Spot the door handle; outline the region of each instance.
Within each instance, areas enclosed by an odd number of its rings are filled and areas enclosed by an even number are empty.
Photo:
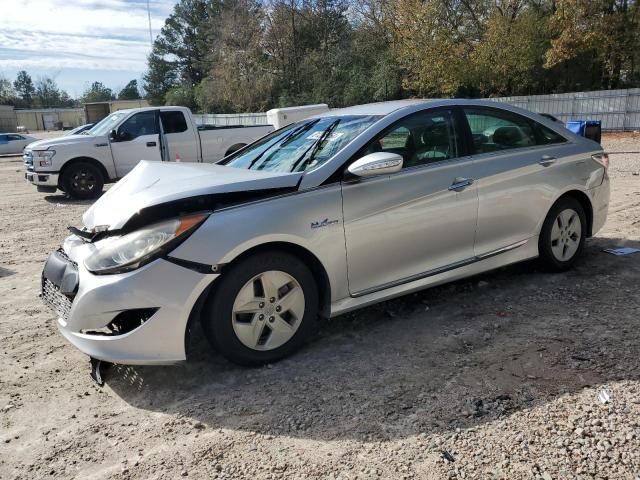
[[[538,163],[543,166],[546,167],[551,165],[556,162],[556,158],[552,156],[544,155]]]
[[[146,146],[149,147],[154,147],[158,144],[154,141],[149,141],[151,142],[146,142]]]
[[[472,185],[473,184],[473,180],[474,179],[457,177],[454,181],[448,188],[449,191],[454,191],[458,192],[461,191],[468,186]]]

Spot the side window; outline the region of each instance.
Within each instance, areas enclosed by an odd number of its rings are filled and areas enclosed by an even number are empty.
[[[155,119],[155,112],[151,111],[143,112],[135,114],[126,120],[118,129],[118,137],[124,140],[132,140],[140,136],[158,134],[158,131]]]
[[[8,135],[7,136],[9,141],[23,140],[25,138],[21,136],[16,134],[10,134]]]
[[[0,144],[4,144],[8,143],[8,135],[1,135],[0,133]]]
[[[537,144],[535,135],[530,121],[524,117],[513,113],[490,109],[464,108],[464,112],[471,130],[475,153],[485,153],[532,146]]]
[[[164,133],[170,134],[173,133],[179,133],[183,132],[187,130],[187,124],[184,116],[182,112],[178,111],[161,111],[160,116],[163,128]]]
[[[458,148],[453,113],[448,110],[437,110],[416,113],[401,120],[386,130],[369,144],[363,151],[363,155],[378,152],[393,152],[403,156],[403,169],[458,157]]]
[[[537,145],[543,145],[554,144],[566,142],[567,140],[559,134],[548,128],[536,122],[533,122],[536,135]]]

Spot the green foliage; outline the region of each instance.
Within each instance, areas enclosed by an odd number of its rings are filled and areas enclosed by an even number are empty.
[[[167,19],[160,33],[154,43],[152,51],[148,58],[148,70],[143,78],[148,100],[154,105],[163,104],[169,90],[180,86],[192,89],[204,79],[207,66],[209,49],[211,44],[215,39],[215,29],[211,28],[210,19],[220,8],[218,0],[180,0],[175,6],[173,12]]]
[[[24,104],[28,107],[32,105],[33,96],[35,93],[35,88],[31,76],[25,71],[23,70],[18,72],[16,79],[13,83],[13,86],[16,92],[21,98]]]
[[[414,96],[489,96],[543,93],[640,85],[640,14],[638,1],[629,0],[198,0],[180,0],[154,45],[144,82],[150,101],[155,104],[170,103],[188,105],[207,112],[257,111],[274,107],[326,102],[333,107]]]
[[[129,81],[125,87],[118,93],[118,100],[136,100],[141,98],[138,88],[137,80],[133,79],[133,80]]]
[[[81,102],[85,103],[107,101],[115,99],[112,90],[104,85],[98,81],[94,81],[88,89],[86,89],[81,98]]]
[[[602,88],[619,88],[625,86],[637,85],[640,80],[638,65],[640,58],[640,4],[632,0],[556,0],[555,11],[549,20],[549,31],[551,35],[551,47],[546,53],[546,68],[565,66],[564,84],[565,88],[581,81],[572,74],[571,68],[579,62],[583,65],[587,57],[592,75],[597,74],[595,81]]]
[[[73,107],[76,103],[65,91],[60,89],[53,78],[44,76],[38,79],[34,84],[29,74],[25,71],[19,71],[15,81],[13,82],[4,77],[0,76],[0,105],[5,104],[14,106],[17,108],[56,108]]]
[[[16,99],[16,93],[10,81],[4,77],[0,76],[0,104],[15,105]]]
[[[195,99],[195,94],[194,89],[186,86],[177,86],[169,89],[165,95],[164,104],[169,105],[186,106],[192,108],[196,106]]]
[[[74,106],[74,102],[65,91],[60,89],[54,79],[50,77],[40,77],[35,84],[35,92],[34,107],[43,108],[49,108],[70,107]]]

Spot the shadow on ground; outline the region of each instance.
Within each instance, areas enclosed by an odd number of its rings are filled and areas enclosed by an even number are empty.
[[[0,267],[0,278],[2,278],[7,277],[16,273],[15,271]]]
[[[182,415],[215,427],[317,439],[389,439],[474,425],[549,400],[562,393],[576,391],[587,386],[624,379],[638,379],[640,362],[638,354],[640,254],[618,257],[602,252],[602,248],[621,245],[639,247],[638,241],[598,238],[590,240],[582,259],[570,273],[550,274],[538,271],[535,262],[527,262],[476,277],[413,294],[328,321],[321,326],[318,338],[301,352],[272,366],[254,369],[235,367],[211,352],[204,340],[196,341],[189,362],[173,367],[112,367],[107,384],[120,397],[137,408]]]
[[[90,199],[82,200],[74,199],[70,197],[63,192],[58,193],[44,196],[44,198],[48,203],[59,204],[85,205],[89,206],[93,204],[98,199]]]

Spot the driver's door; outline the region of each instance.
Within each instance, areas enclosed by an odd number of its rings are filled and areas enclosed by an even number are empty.
[[[478,197],[472,177],[472,160],[464,152],[454,110],[440,109],[415,113],[397,122],[372,141],[356,158],[378,151],[386,151],[403,155],[403,168],[400,172],[375,177],[346,179],[343,183],[343,206],[349,289],[353,296],[363,295],[413,281],[437,273],[443,269],[454,268],[456,264],[472,258],[477,219]]]
[[[114,139],[110,139],[110,145],[118,178],[122,177],[130,171],[142,160],[161,161],[161,145],[159,133],[158,111],[143,111],[134,114],[125,120],[118,128]]]

